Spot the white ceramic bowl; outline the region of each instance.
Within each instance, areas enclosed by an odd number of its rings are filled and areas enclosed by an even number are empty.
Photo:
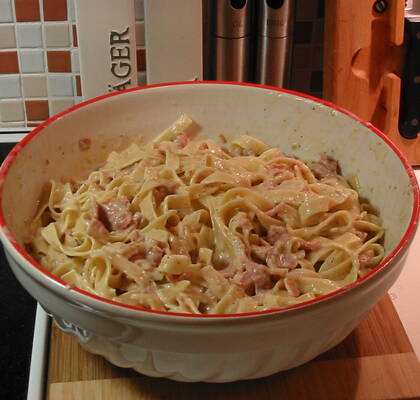
[[[87,350],[102,355],[118,366],[133,368],[146,375],[185,381],[223,382],[262,377],[305,363],[342,341],[387,291],[399,275],[407,249],[415,233],[419,210],[419,191],[414,174],[406,160],[390,141],[374,127],[331,105],[274,88],[228,83],[190,83],[158,85],[105,96],[83,103],[52,118],[36,129],[14,148],[0,169],[1,184],[0,234],[11,268],[21,283],[55,319],[61,328],[76,335]],[[197,123],[196,129],[199,135],[209,137],[222,133],[229,137],[247,133],[289,153],[307,159],[318,159],[320,152],[326,152],[339,160],[343,173],[357,173],[363,193],[379,209],[386,229],[385,245],[386,257],[374,271],[352,285],[322,298],[285,309],[244,315],[199,316],[154,312],[115,303],[67,286],[36,263],[25,252],[23,246],[27,233],[26,227],[33,215],[43,184],[50,179],[70,178],[86,173],[99,165],[112,149],[124,147],[136,135],[151,137],[169,125],[182,112],[189,114]],[[92,147],[87,151],[78,151],[78,140],[86,137],[92,138]]]

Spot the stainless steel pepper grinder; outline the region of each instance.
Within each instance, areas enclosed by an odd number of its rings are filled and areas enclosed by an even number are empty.
[[[239,81],[243,82],[249,79],[249,68],[251,20],[251,13],[252,9],[251,0],[216,0],[214,14],[215,20],[213,38],[214,36],[214,76],[216,80]]]
[[[291,63],[291,47],[293,39],[294,0],[259,0],[257,52],[256,81],[259,83],[281,87],[289,87]]]

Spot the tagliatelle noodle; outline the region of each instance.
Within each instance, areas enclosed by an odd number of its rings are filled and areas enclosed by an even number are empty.
[[[218,144],[212,140],[191,140],[184,132],[192,122],[188,116],[183,115],[147,146],[132,145],[120,153],[112,152],[104,165],[80,182],[65,183],[51,182],[48,200],[41,205],[33,223],[33,240],[28,244],[34,258],[52,273],[68,283],[84,290],[115,301],[155,310],[173,312],[215,314],[242,313],[284,307],[325,295],[353,282],[377,265],[385,255],[382,243],[384,232],[372,208],[338,173],[335,161],[323,154],[319,162],[305,163],[246,135],[227,143]]]

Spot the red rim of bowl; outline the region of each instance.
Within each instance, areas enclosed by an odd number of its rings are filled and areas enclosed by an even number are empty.
[[[185,82],[173,82],[133,88],[100,96],[81,103],[59,113],[45,121],[26,136],[12,149],[0,167],[0,227],[4,235],[18,253],[44,275],[57,283],[68,292],[70,290],[106,304],[121,307],[127,309],[170,317],[174,316],[194,318],[233,318],[255,316],[285,312],[294,309],[300,309],[346,292],[360,285],[386,267],[400,252],[408,243],[415,232],[419,215],[420,203],[420,196],[416,176],[408,161],[402,153],[389,138],[376,127],[347,110],[330,102],[308,95],[294,91],[281,88],[258,84],[221,81],[187,81]],[[411,187],[413,194],[413,208],[411,218],[407,229],[400,242],[388,256],[374,269],[353,283],[328,294],[311,300],[286,307],[248,313],[228,314],[191,314],[152,310],[125,304],[104,298],[75,287],[71,287],[64,281],[53,275],[29,256],[14,239],[6,226],[2,204],[2,199],[5,177],[14,160],[23,148],[41,131],[56,120],[80,108],[104,99],[130,92],[142,90],[180,85],[201,85],[199,84],[220,85],[230,85],[252,87],[286,93],[313,101],[332,108],[356,120],[382,139],[394,152],[399,158],[404,166],[411,183]]]

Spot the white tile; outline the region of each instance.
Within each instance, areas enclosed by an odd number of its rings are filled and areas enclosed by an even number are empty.
[[[135,0],[135,8],[136,20],[144,20],[144,0]]]
[[[13,122],[2,122],[0,117],[0,128],[25,128],[25,121]]]
[[[13,13],[12,9],[11,0],[0,0],[0,22],[13,22]]]
[[[68,7],[68,11],[69,21],[74,22],[76,21],[75,12],[75,7],[74,0],[67,0]]]
[[[72,98],[68,99],[67,98],[63,99],[53,99],[49,101],[49,112],[50,116],[52,116],[64,110],[73,106],[74,104],[74,99]]]
[[[0,27],[0,48],[4,49],[5,48],[15,48],[16,46],[16,42],[14,25],[12,24],[1,24]]]
[[[48,91],[50,96],[58,96],[56,97],[62,96],[66,97],[67,96],[73,96],[73,89],[72,76],[71,74],[61,75],[54,75],[56,74],[48,76]]]
[[[19,52],[21,68],[21,72],[26,73],[45,72],[44,52],[40,50],[20,50]]]
[[[80,72],[80,67],[79,50],[77,49],[71,51],[71,56],[72,72]]]
[[[75,97],[75,103],[76,105],[81,103],[83,101],[83,97],[82,96],[79,96]]]
[[[135,26],[136,32],[136,46],[145,46],[145,28],[144,21],[137,21]]]
[[[24,115],[23,100],[2,100],[0,103],[0,121],[5,122],[24,121]]]
[[[14,98],[21,97],[21,89],[20,80],[18,75],[0,75],[0,99],[3,98]]]
[[[44,29],[45,41],[46,47],[69,47],[70,45],[69,25],[64,23],[44,23]]]
[[[19,47],[24,48],[39,48],[43,47],[42,38],[41,23],[16,23],[17,38],[17,42]]]
[[[47,97],[48,95],[46,77],[45,73],[41,75],[35,74],[30,74],[28,75],[23,75],[22,78],[23,93],[25,97]]]

